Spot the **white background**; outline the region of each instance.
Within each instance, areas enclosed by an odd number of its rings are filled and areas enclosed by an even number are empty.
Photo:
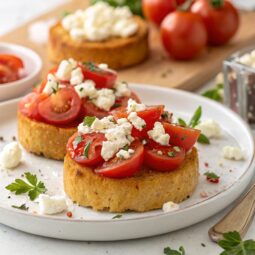
[[[208,229],[220,219],[230,208],[223,212],[203,222],[182,230],[160,236],[138,240],[117,242],[76,242],[57,240],[30,235],[7,227],[0,224],[0,254],[17,255],[15,254],[24,255],[47,255],[65,255],[70,254],[77,255],[81,254],[96,255],[106,254],[117,255],[162,255],[164,247],[169,246],[177,249],[181,244],[185,247],[187,255],[218,255],[222,250],[209,240],[207,233]],[[0,35],[5,33],[26,21],[36,16],[65,1],[61,0],[0,0]],[[235,1],[247,6],[255,6],[255,0],[237,0]],[[253,224],[245,238],[255,238],[255,224]],[[202,247],[200,243],[204,243],[207,247]]]

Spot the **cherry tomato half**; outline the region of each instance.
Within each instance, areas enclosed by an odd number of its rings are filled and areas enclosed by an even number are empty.
[[[102,142],[106,139],[105,138],[104,134],[98,133],[84,134],[82,135],[78,133],[75,133],[69,140],[67,144],[67,150],[71,158],[78,163],[87,166],[95,166],[100,164],[104,161],[101,155]]]
[[[21,113],[30,118],[38,121],[42,120],[42,118],[39,113],[38,110],[38,104],[47,98],[47,95],[33,92],[28,94],[20,100],[18,108]]]
[[[195,13],[201,16],[207,29],[208,35],[208,43],[211,45],[222,45],[226,43],[234,36],[238,29],[239,25],[239,15],[237,10],[230,1],[226,0],[222,1],[217,1],[221,4],[218,6],[213,6],[212,1],[202,0],[197,0],[191,7],[191,12]]]
[[[58,90],[54,95],[54,93],[52,94],[46,99],[40,103],[39,102],[38,109],[39,113],[44,120],[48,123],[58,125],[66,124],[70,123],[75,120],[79,113],[81,108],[81,101],[79,97],[72,87],[68,88],[62,88]]]
[[[112,88],[116,81],[117,77],[117,73],[113,71],[109,70],[105,70],[98,67],[98,66],[91,62],[86,62],[82,64],[84,65],[79,66],[82,68],[83,76],[84,74],[85,79],[93,80],[95,83],[97,88]]]
[[[136,140],[130,145],[130,149],[132,149],[135,151],[129,159],[122,159],[115,157],[112,159],[103,163],[101,166],[95,169],[95,172],[106,177],[113,178],[121,178],[130,177],[140,170],[143,162],[144,152],[144,148],[140,141]]]
[[[143,12],[146,18],[157,25],[160,26],[161,23],[167,14],[176,10],[177,6],[176,0],[143,0],[142,2],[142,6]]]
[[[168,133],[170,136],[170,143],[175,146],[179,146],[185,149],[185,151],[187,151],[191,149],[193,147],[197,140],[201,132],[199,130],[190,128],[182,127],[181,126],[167,123],[163,123],[164,128],[166,133]]]
[[[7,66],[13,70],[15,72],[17,72],[24,67],[23,61],[20,58],[13,55],[7,54],[0,54],[0,64]]]
[[[182,163],[184,161],[185,155],[185,151],[182,147],[175,148],[171,146],[165,146],[155,145],[155,143],[151,142],[150,142],[145,146],[144,157],[144,164],[150,168],[156,171],[172,171],[179,167]]]
[[[166,16],[161,25],[161,36],[164,47],[171,57],[180,60],[188,60],[193,58],[197,56],[205,47],[207,43],[207,33],[206,28],[203,21],[199,15],[193,13],[177,11]]]

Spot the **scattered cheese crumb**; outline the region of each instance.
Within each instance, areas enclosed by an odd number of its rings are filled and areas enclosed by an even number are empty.
[[[81,83],[74,87],[76,92],[79,96],[80,98],[89,97],[89,98],[93,98],[97,97],[97,91],[95,87],[95,82],[91,80],[87,80],[82,83]]]
[[[115,95],[118,97],[130,97],[131,93],[131,90],[129,88],[127,83],[125,82],[117,82],[114,87],[116,91],[115,90]]]
[[[84,78],[82,71],[83,70],[79,67],[75,68],[74,71],[73,69],[71,73],[70,84],[73,85],[78,85],[78,84],[82,83],[82,82]]]
[[[11,169],[16,168],[19,164],[22,158],[22,152],[18,143],[16,142],[11,142],[4,147],[0,155],[0,159],[1,165],[5,168]]]
[[[179,204],[177,204],[171,201],[164,203],[162,208],[163,212],[166,212],[164,213],[175,211],[179,209],[180,208]]]
[[[39,197],[38,202],[39,200],[39,209],[41,214],[48,214],[48,215],[61,213],[62,212],[66,210],[67,210],[67,205],[66,200],[64,196],[51,196],[43,194],[40,194]]]
[[[236,161],[243,160],[244,158],[244,154],[241,150],[240,148],[231,146],[224,146],[222,150],[223,156],[225,159],[236,160]]]
[[[130,98],[128,101],[127,111],[128,113],[133,112],[137,112],[142,111],[146,109],[146,106],[143,104],[138,103],[134,100]]]
[[[59,87],[59,83],[56,78],[53,74],[48,74],[47,78],[47,82],[43,90],[43,94],[44,93],[48,95],[52,94],[52,93],[57,91]]]
[[[122,149],[115,155],[119,158],[124,159],[129,159],[132,155],[134,152],[134,151],[135,150],[131,149],[126,150]]]
[[[136,112],[132,112],[128,115],[128,119],[137,130],[142,131],[142,129],[146,127],[146,122],[142,118],[138,116]]]
[[[165,130],[163,126],[162,123],[158,122],[155,122],[153,129],[147,132],[150,138],[161,145],[165,146],[170,144],[169,143],[170,138],[169,134],[167,134],[166,135]]]
[[[215,121],[211,119],[208,119],[198,124],[195,128],[199,130],[201,130],[201,132],[209,138],[217,138],[221,136],[221,129],[219,124]]]
[[[109,111],[114,104],[115,102],[115,96],[113,90],[109,89],[102,89],[97,91],[97,98],[92,101],[97,107],[106,111]]]

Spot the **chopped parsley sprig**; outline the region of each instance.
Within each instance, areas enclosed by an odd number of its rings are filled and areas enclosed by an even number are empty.
[[[25,211],[28,211],[29,207],[26,206],[26,204],[23,204],[19,206],[13,205],[12,206],[13,208]]]
[[[178,124],[184,127],[186,127],[195,128],[200,122],[200,121],[202,114],[202,108],[203,107],[199,106],[194,113],[188,124],[187,123],[186,121],[181,118],[178,118]],[[210,144],[210,140],[209,139],[205,134],[201,133],[198,139],[198,142],[201,143],[206,144]]]
[[[165,247],[164,250],[164,254],[167,255],[185,255],[185,250],[182,245],[179,249],[180,250],[174,250],[169,247]]]
[[[203,93],[202,92],[202,96],[206,97],[219,102],[222,102],[223,99],[222,92],[224,85],[222,83],[218,83],[220,84],[217,84],[215,88],[211,89],[208,90]]]
[[[241,238],[240,234],[236,231],[231,232],[225,233],[223,235],[223,240],[219,240],[218,244],[224,251],[219,254],[221,255],[254,255],[255,253],[255,241],[253,240],[252,239],[243,241]]]
[[[209,182],[215,183],[219,183],[220,178],[221,177],[216,174],[217,173],[207,171],[207,172],[204,173],[204,174]]]
[[[15,182],[12,183],[5,187],[8,190],[15,193],[17,195],[28,193],[28,195],[31,201],[33,201],[41,194],[46,192],[47,190],[45,187],[44,183],[40,181],[38,181],[37,176],[32,174],[28,172],[26,172],[25,175],[25,177],[28,182],[23,181],[25,180],[19,179],[15,179]]]

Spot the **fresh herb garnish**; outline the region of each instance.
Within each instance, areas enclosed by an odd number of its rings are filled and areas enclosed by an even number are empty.
[[[108,0],[91,0],[91,3],[94,4],[100,1],[102,1],[106,2],[110,5],[114,7],[121,6],[128,6],[132,12],[132,13],[136,15],[143,16],[141,0]]]
[[[204,144],[210,144],[210,141],[207,136],[202,133],[201,133],[198,139],[198,142]]]
[[[255,241],[253,240],[252,239],[243,241],[241,238],[240,234],[236,231],[232,232],[224,233],[223,235],[224,239],[219,241],[218,244],[224,251],[219,255],[254,255],[255,253]]]
[[[189,123],[189,127],[192,127],[193,128],[199,124],[201,116],[202,116],[202,108],[200,105],[196,110],[191,119]]]
[[[174,157],[175,156],[175,152],[174,151],[170,151],[167,153],[169,157]]]
[[[122,217],[122,215],[120,214],[115,215],[112,219],[118,219]]]
[[[178,118],[178,123],[180,126],[194,128],[200,123],[200,121],[202,114],[202,108],[200,105],[196,110],[189,122],[189,124],[187,124],[187,122],[181,118]],[[205,134],[201,133],[197,141],[200,143],[206,144],[210,144],[210,140],[209,139]],[[183,140],[185,139],[180,139]]]
[[[219,176],[213,172],[207,172],[209,171],[205,172],[204,174],[207,178],[208,181],[214,183],[218,183],[219,182],[220,176]]]
[[[182,246],[178,248],[180,249],[178,250],[174,250],[169,247],[165,247],[164,250],[164,254],[167,255],[185,255],[185,251],[183,247]]]
[[[129,147],[130,146],[126,145],[121,149],[127,151],[128,151]]]
[[[23,204],[19,206],[13,205],[12,206],[13,208],[21,210],[28,211],[29,207],[26,207],[26,204]]]
[[[59,88],[59,83],[57,82],[56,88],[52,87],[52,93],[55,94],[58,92]]]
[[[96,67],[96,66],[93,62],[87,61],[89,62],[83,62],[83,63],[89,70],[94,72],[95,71],[100,71],[100,69]]]
[[[211,89],[208,90],[203,93],[202,92],[202,96],[209,98],[216,101],[221,102],[223,99],[222,94],[221,92],[224,86],[221,82],[220,84],[217,84],[215,88]]]
[[[86,126],[91,127],[91,126],[95,120],[97,118],[94,116],[86,116],[83,121],[83,125]]]
[[[25,178],[27,179],[28,183],[24,181],[21,179],[15,179],[15,182],[14,182],[4,188],[12,192],[15,192],[16,195],[25,194],[23,193],[28,193],[29,198],[33,201],[41,194],[46,192],[47,190],[43,182],[37,180],[37,176],[32,174],[28,172],[25,173]]]
[[[79,135],[74,139],[73,144],[74,149],[76,149],[78,145],[82,142],[82,136]]]
[[[83,152],[83,156],[85,156],[88,160],[88,154],[91,143],[91,141],[88,141],[84,148]]]
[[[117,108],[121,106],[121,104],[117,103],[116,102],[113,106],[113,108]]]
[[[223,6],[224,2],[224,0],[211,0],[211,3],[214,8],[221,8]]]

